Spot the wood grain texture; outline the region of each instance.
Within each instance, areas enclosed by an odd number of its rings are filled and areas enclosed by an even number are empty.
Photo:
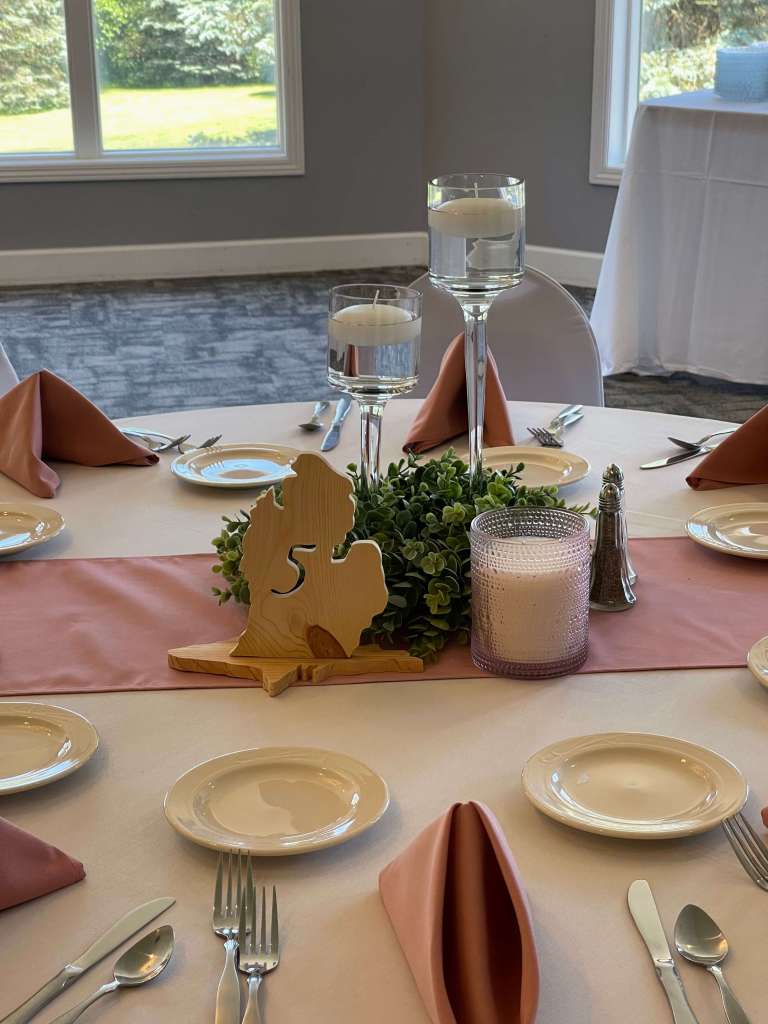
[[[270,659],[236,656],[231,653],[232,639],[213,643],[173,649],[168,652],[169,666],[180,671],[197,672],[249,679],[259,683],[270,696],[276,696],[293,683],[310,684],[319,683],[333,676],[339,676],[389,672],[423,672],[423,661],[400,650],[384,650],[376,645],[364,645],[356,649],[350,657],[297,659],[287,658]]]
[[[303,452],[292,465],[296,475],[283,482],[283,506],[277,504],[271,488],[251,508],[251,522],[244,535],[241,571],[249,582],[250,604],[248,623],[231,654],[239,657],[306,658],[351,655],[359,645],[361,633],[387,604],[388,597],[380,550],[374,540],[355,541],[344,559],[333,559],[333,548],[342,542],[354,525],[354,502],[350,478],[334,470],[321,455]]]

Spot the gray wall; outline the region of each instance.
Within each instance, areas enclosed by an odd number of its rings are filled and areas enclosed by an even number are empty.
[[[590,251],[603,251],[617,189],[589,184],[589,154],[595,0],[428,0],[425,39],[425,162],[429,176],[458,170],[487,169],[512,173],[526,178],[528,240],[532,244]]]
[[[426,175],[472,168],[506,170],[526,177],[530,244],[596,251],[604,249],[616,189],[587,183],[595,0],[386,0],[302,0],[302,24],[306,174],[299,177],[25,184],[0,184],[0,249],[159,243],[423,230]]]
[[[306,174],[300,177],[22,184],[0,184],[0,249],[163,243],[273,237],[422,230],[424,225],[422,65],[423,61],[423,6],[421,0],[343,0],[304,0],[301,4]]]

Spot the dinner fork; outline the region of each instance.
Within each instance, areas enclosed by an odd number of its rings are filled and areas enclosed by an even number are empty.
[[[215,1024],[240,1024],[240,990],[236,966],[236,956],[238,948],[237,935],[243,896],[242,857],[240,853],[235,856],[230,852],[226,858],[226,878],[225,882],[225,858],[223,853],[219,854],[216,877],[212,918],[212,926],[214,933],[225,939],[225,963],[217,990]]]
[[[548,428],[536,427],[527,427],[528,431],[543,447],[551,447],[562,448],[563,444],[562,435],[565,428],[577,422],[583,418],[583,413],[578,413],[558,421],[554,421]]]
[[[701,439],[695,442],[691,442],[669,436],[668,439],[678,446],[691,451],[697,450],[705,445],[714,438],[733,433],[738,427],[731,427],[706,435]]]
[[[199,444],[192,443],[187,445],[183,440],[178,445],[179,450],[182,454],[189,451],[207,448],[214,446],[221,439],[222,435],[221,434],[210,437]]]
[[[276,889],[272,887],[271,917],[270,938],[267,944],[266,925],[266,888],[262,886],[261,903],[261,925],[257,932],[257,902],[255,888],[253,884],[250,856],[248,862],[247,881],[240,910],[239,929],[239,970],[248,976],[248,1000],[242,1024],[261,1024],[261,1018],[258,1006],[258,992],[264,976],[278,966],[279,956],[278,915]]]
[[[188,435],[182,435],[174,439],[170,439],[151,449],[154,453],[160,453],[168,451],[179,446],[189,439],[191,435],[187,434]]]
[[[722,827],[738,859],[751,879],[762,889],[768,891],[768,848],[765,844],[757,835],[742,814],[740,813],[723,821]]]

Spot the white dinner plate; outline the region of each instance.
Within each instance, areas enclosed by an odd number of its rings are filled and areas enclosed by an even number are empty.
[[[58,780],[72,773],[86,763],[98,748],[99,738],[94,726],[81,715],[65,708],[39,703],[15,702],[0,702],[0,794],[9,794],[39,787]]]
[[[10,554],[46,542],[61,533],[65,525],[62,516],[54,509],[27,502],[0,502],[0,555]]]
[[[521,462],[526,465],[520,479],[522,483],[529,487],[551,486],[564,487],[583,479],[589,474],[591,468],[589,462],[581,457],[560,449],[532,446],[515,446],[483,449],[483,464],[486,469],[508,469]]]
[[[171,464],[171,471],[182,479],[195,484],[212,487],[237,488],[248,488],[268,486],[279,483],[292,473],[291,464],[299,454],[298,450],[287,446],[252,444],[215,445],[205,449],[196,449],[178,456]]]
[[[748,794],[747,783],[737,768],[714,751],[680,739],[644,733],[604,733],[566,739],[547,747],[532,756],[524,767],[522,781],[527,796],[540,811],[562,823],[581,830],[608,836],[636,839],[659,839],[691,835],[710,830],[742,809]]]
[[[387,784],[363,763],[341,754],[315,748],[275,747],[239,751],[201,763],[179,778],[165,797],[166,818],[175,829],[195,843],[218,850],[244,850],[260,856],[283,856],[307,852],[343,843],[374,825],[388,808],[389,798]]]
[[[748,654],[747,663],[749,669],[761,685],[768,688],[768,635],[753,645]]]
[[[709,507],[701,510],[691,517],[686,524],[687,535],[698,543],[721,552],[747,558],[768,559],[768,502],[752,502]]]

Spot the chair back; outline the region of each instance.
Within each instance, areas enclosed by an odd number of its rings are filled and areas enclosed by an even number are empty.
[[[553,279],[539,270],[528,268],[520,284],[497,296],[488,314],[487,339],[498,367],[507,399],[604,406],[603,385],[598,348],[588,318],[575,298]],[[424,274],[411,285],[423,294],[423,319],[419,383],[408,397],[424,397],[433,385],[445,350],[453,338],[463,330],[463,317],[460,307],[453,297],[430,283],[428,275]]]
[[[0,341],[0,398],[18,383],[18,377],[5,351]]]

